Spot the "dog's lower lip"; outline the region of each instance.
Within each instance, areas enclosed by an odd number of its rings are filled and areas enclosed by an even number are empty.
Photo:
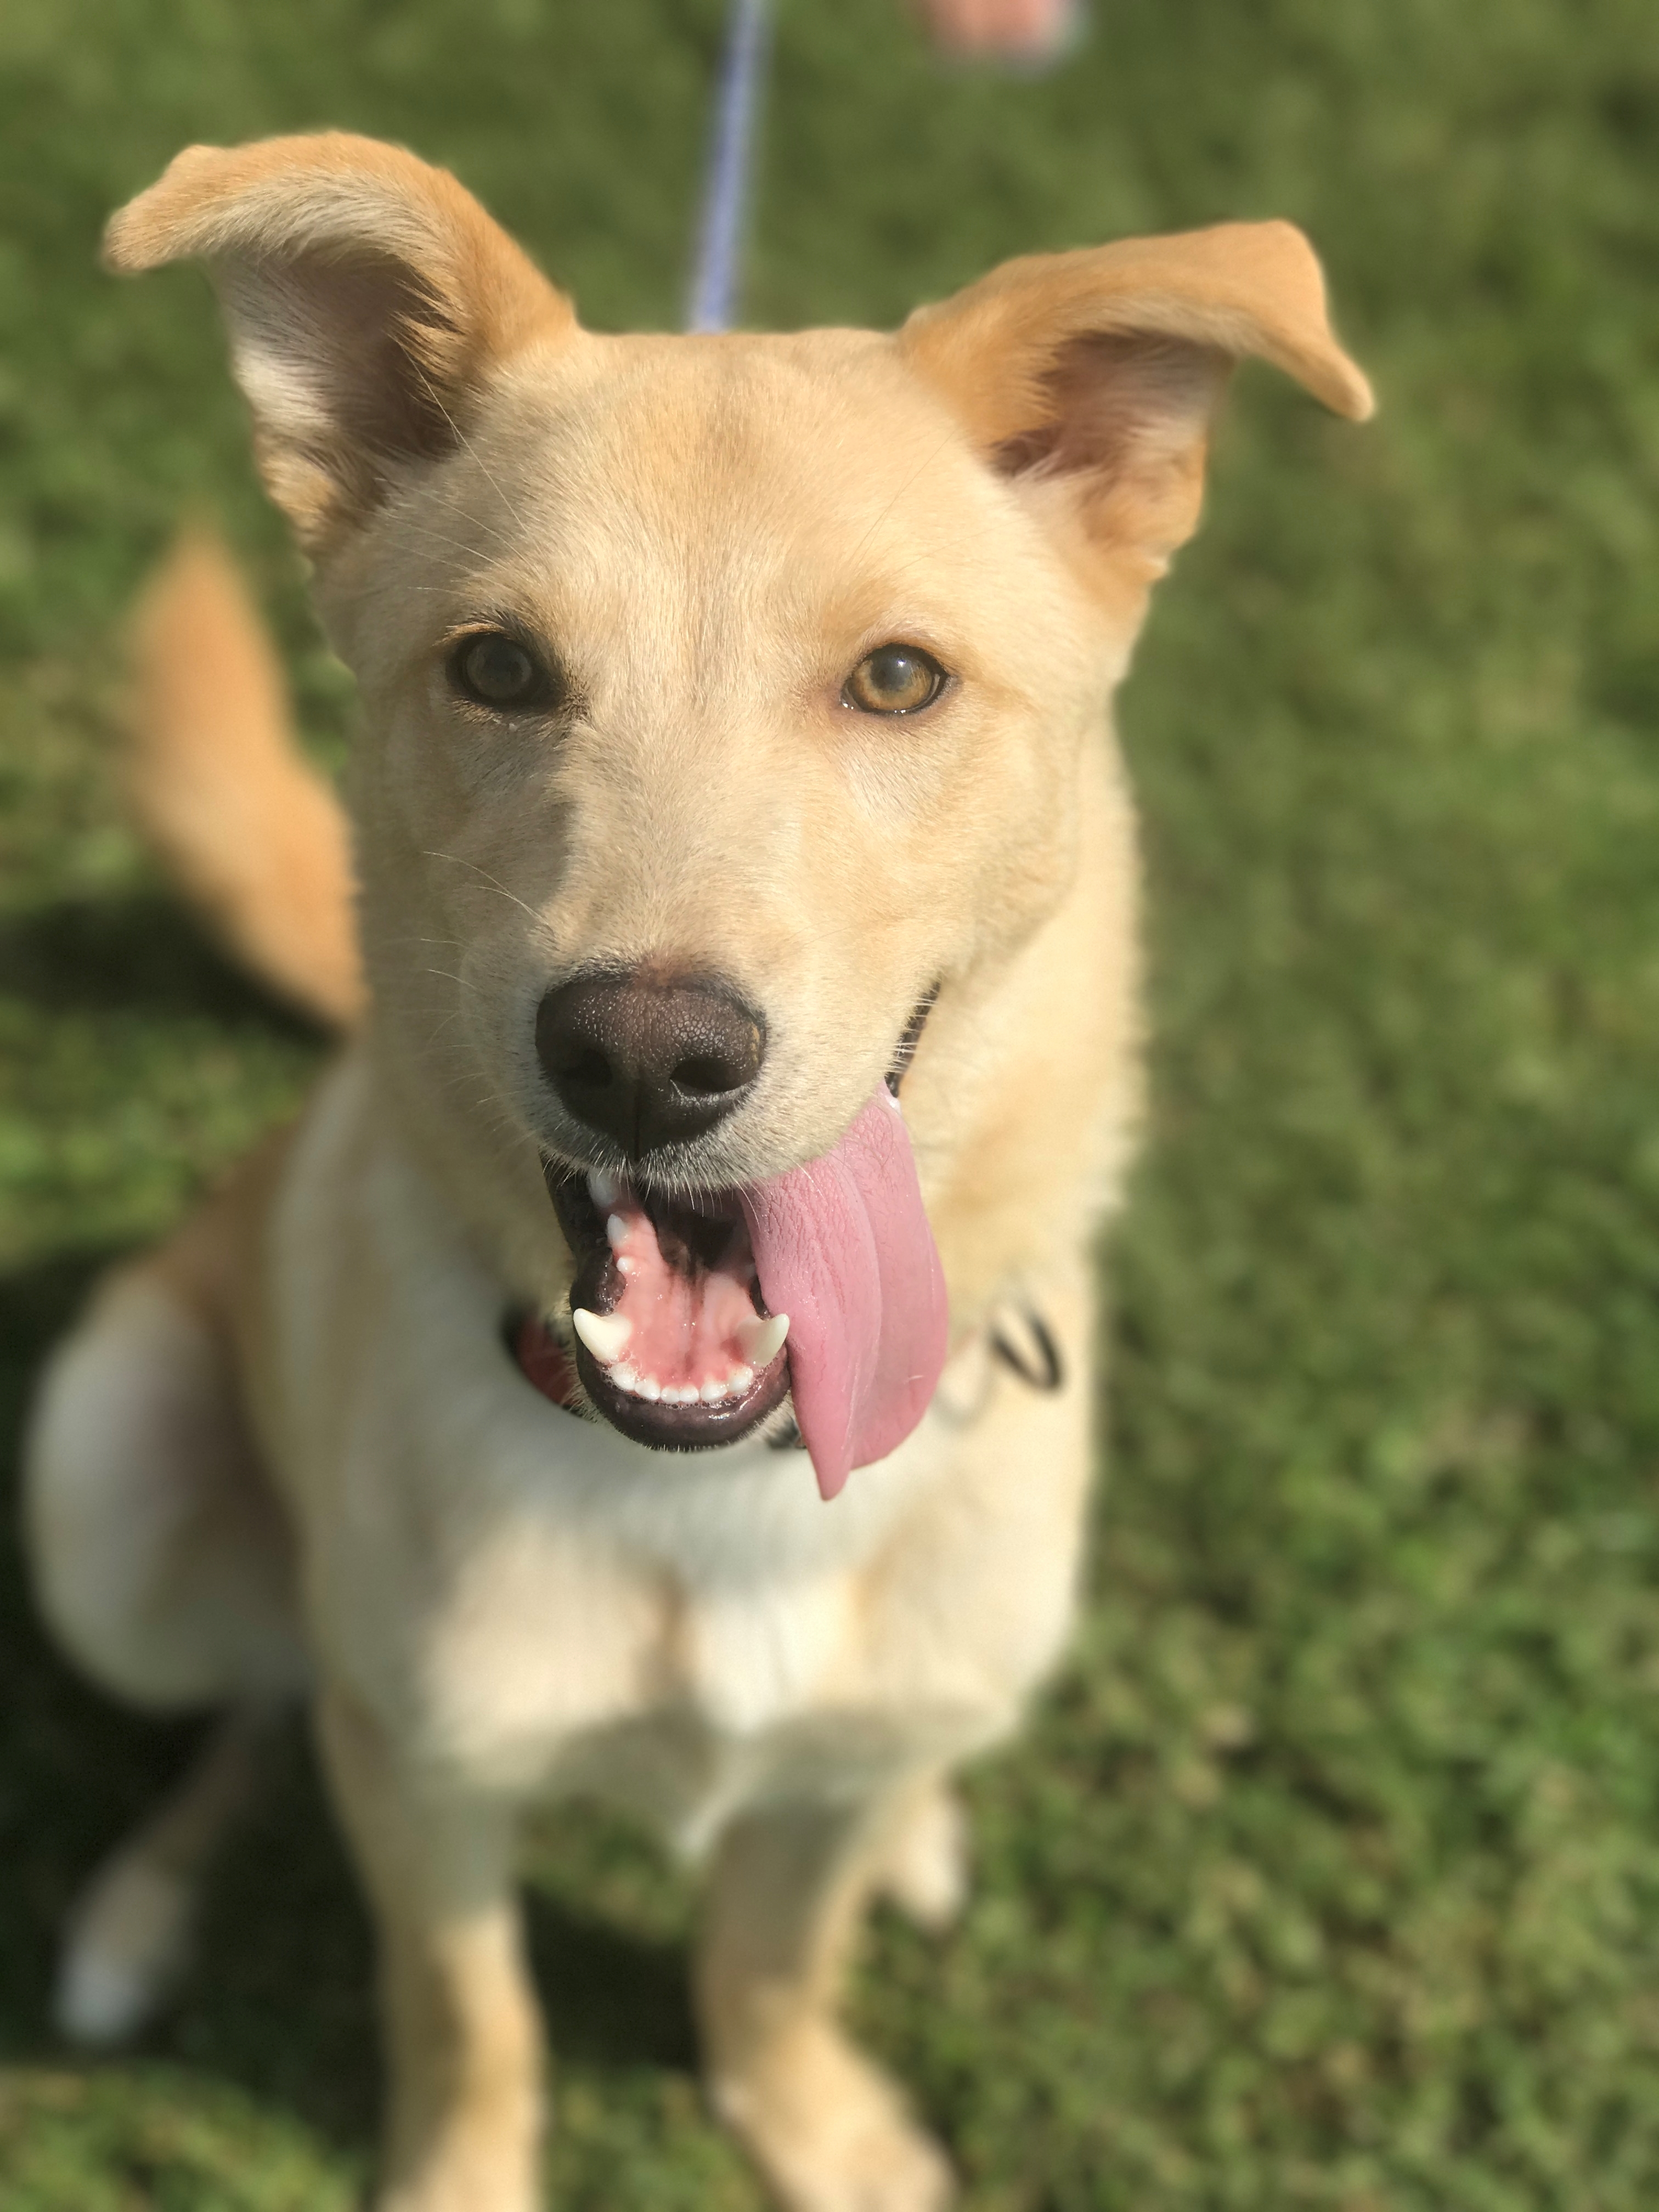
[[[713,1404],[671,1404],[645,1399],[617,1388],[586,1347],[577,1342],[574,1362],[576,1372],[592,1405],[609,1424],[632,1440],[658,1449],[686,1451],[712,1449],[739,1441],[783,1404],[790,1388],[787,1355],[781,1352],[739,1397],[730,1397]]]

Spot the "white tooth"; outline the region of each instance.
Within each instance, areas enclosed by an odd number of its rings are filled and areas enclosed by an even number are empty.
[[[619,1194],[619,1187],[611,1178],[597,1170],[588,1171],[587,1188],[590,1198],[596,1207],[603,1212],[614,1206]]]
[[[621,1363],[610,1370],[608,1379],[617,1387],[627,1393],[637,1393],[639,1376],[637,1372],[629,1364]]]
[[[621,1358],[633,1334],[633,1322],[622,1314],[601,1316],[584,1309],[573,1309],[572,1320],[577,1336],[599,1361],[609,1366]]]
[[[616,1264],[620,1273],[626,1276],[631,1275],[637,1272],[638,1261],[632,1257],[618,1255],[616,1260]]]
[[[659,1400],[664,1395],[660,1385],[654,1377],[641,1376],[636,1386],[636,1393],[643,1399],[653,1401]]]
[[[763,1369],[770,1364],[782,1346],[788,1333],[789,1317],[786,1313],[765,1318],[757,1316],[747,1317],[738,1322],[735,1332],[738,1346],[746,1358],[756,1370]]]
[[[674,1402],[684,1406],[695,1405],[699,1400],[699,1391],[695,1385],[682,1385],[674,1392]]]
[[[628,1225],[621,1215],[612,1212],[608,1215],[606,1222],[606,1233],[608,1241],[613,1251],[618,1250],[626,1241],[629,1234]]]
[[[727,1386],[723,1381],[711,1380],[702,1386],[700,1395],[702,1401],[708,1404],[718,1402],[727,1395]]]
[[[746,1365],[740,1365],[729,1371],[726,1379],[726,1387],[730,1395],[739,1395],[750,1388],[755,1378],[753,1368]]]

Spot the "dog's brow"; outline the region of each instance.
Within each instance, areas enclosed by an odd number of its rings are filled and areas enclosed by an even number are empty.
[[[511,517],[521,531],[524,527],[524,522],[514,504],[471,442],[451,415],[428,378],[422,374],[421,380],[426,386],[430,398],[458,441],[465,450],[495,490]]]
[[[854,548],[849,559],[855,559],[912,486],[951,441],[956,434],[954,428],[948,428],[938,443],[924,458],[900,485],[888,503],[873,520]]]
[[[475,515],[461,502],[439,488],[434,486],[434,493],[440,504],[484,531],[507,550],[513,550],[514,541],[503,532],[481,517]],[[498,495],[505,498],[496,485]],[[514,520],[519,520],[515,513]]]
[[[482,557],[482,548],[427,524],[416,523],[410,526],[413,534],[431,543],[449,546],[475,560]],[[508,551],[514,550],[512,542],[501,532],[491,530],[490,533]],[[465,514],[465,510],[456,507],[455,512]],[[412,588],[403,585],[400,589]]]

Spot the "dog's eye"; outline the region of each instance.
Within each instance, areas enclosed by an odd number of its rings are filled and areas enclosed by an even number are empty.
[[[841,695],[844,703],[862,712],[890,715],[914,713],[933,702],[946,684],[946,672],[932,656],[915,646],[893,643],[883,646],[866,656],[847,678]]]
[[[462,641],[453,653],[450,665],[453,679],[462,692],[476,702],[501,713],[544,706],[556,689],[549,672],[527,648],[503,631],[476,632]]]

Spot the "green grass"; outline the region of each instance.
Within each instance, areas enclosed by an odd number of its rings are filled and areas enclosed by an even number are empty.
[[[1113,1255],[1111,1474],[1078,1649],[1020,1747],[976,1775],[977,1902],[946,1942],[878,1925],[856,2005],[956,2152],[975,2212],[1642,2212],[1659,2199],[1659,58],[1649,0],[1097,0],[1093,43],[1058,77],[1024,85],[936,69],[886,0],[789,0],[778,51],[750,307],[762,320],[891,319],[1006,253],[1232,216],[1287,214],[1313,232],[1384,411],[1357,432],[1250,371],[1220,436],[1206,530],[1165,590],[1121,714],[1147,817],[1157,1030],[1152,1140]],[[398,137],[454,166],[605,326],[675,320],[720,10],[713,0],[467,1],[15,0],[0,22],[0,1367],[9,1436],[33,1364],[100,1258],[153,1233],[304,1085],[315,1048],[197,946],[122,827],[106,762],[125,605],[181,511],[215,509],[261,584],[319,745],[337,753],[351,712],[252,481],[204,287],[188,272],[119,289],[92,264],[100,219],[181,144],[333,121]],[[79,1877],[185,1753],[190,1731],[136,1722],[75,1684],[40,1640],[10,1551],[0,1566],[0,2199],[10,2212],[246,2212],[346,2205],[370,2158],[374,2070],[364,1925],[302,1749],[222,1875],[203,1961],[179,2013],[133,2056],[88,2069],[53,2047],[43,2019],[53,1928]],[[684,1985],[684,1888],[637,1839],[587,1820],[556,1829],[538,1855],[534,1942],[560,2057],[559,2203],[736,2212],[759,2199],[696,2101]]]

